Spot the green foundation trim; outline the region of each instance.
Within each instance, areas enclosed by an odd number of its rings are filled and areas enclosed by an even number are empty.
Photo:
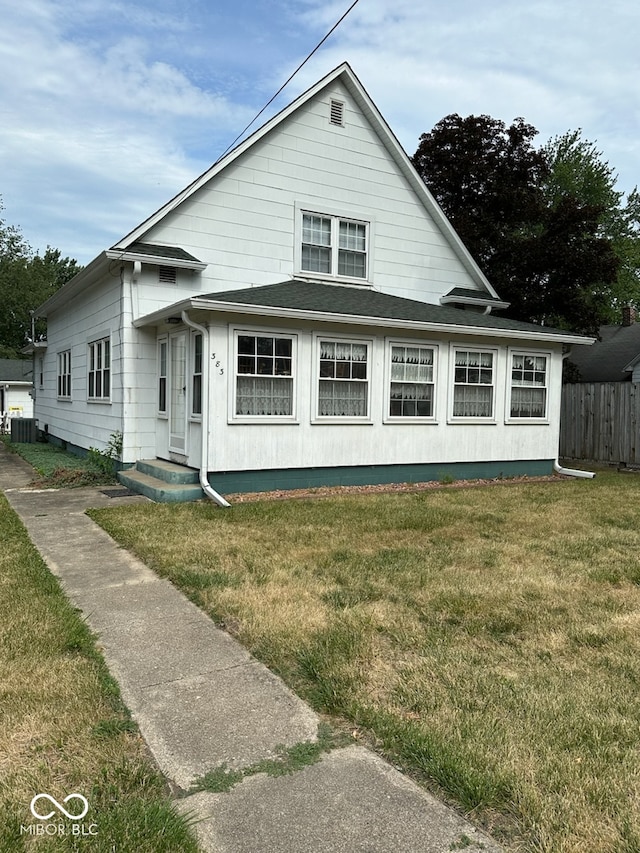
[[[452,482],[458,480],[509,478],[524,476],[545,476],[553,473],[553,459],[535,460],[415,464],[395,465],[276,469],[245,471],[214,472],[209,474],[209,481],[213,488],[222,494],[315,488],[333,486],[374,485],[398,483],[413,483],[433,481]]]

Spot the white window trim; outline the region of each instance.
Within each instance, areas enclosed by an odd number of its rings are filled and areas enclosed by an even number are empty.
[[[157,417],[164,420],[168,420],[169,414],[168,399],[169,387],[169,342],[167,334],[157,338],[157,357],[156,355],[157,369],[156,402],[156,413]],[[165,410],[160,410],[159,405],[160,379],[165,378]],[[160,373],[161,367],[161,345],[166,346],[165,361],[165,372],[164,376]]]
[[[189,361],[189,369],[188,373],[189,379],[189,404],[188,408],[189,414],[188,418],[190,422],[200,423],[202,420],[202,412],[196,414],[193,410],[194,402],[194,395],[193,391],[194,385],[194,376],[200,375],[201,391],[200,389],[201,407],[204,402],[204,379],[205,359],[207,356],[204,349],[205,343],[205,336],[193,329],[190,338],[190,347],[188,355]],[[202,339],[202,361],[200,374],[195,373],[196,337],[199,335]]]
[[[86,373],[87,381],[87,401],[91,403],[104,404],[109,404],[112,402],[113,374],[112,366],[113,360],[112,343],[110,334],[106,334],[99,337],[90,339],[87,344],[87,369]],[[109,362],[108,366],[109,374],[109,395],[90,396],[89,389],[89,375],[91,371],[91,347],[100,344],[102,349],[103,365],[100,371],[102,374],[102,380],[101,384],[103,388],[105,367],[104,364],[104,343],[109,342]]]
[[[312,349],[313,356],[312,391],[311,397],[312,401],[311,424],[373,424],[372,403],[373,370],[374,348],[373,338],[354,335],[346,335],[314,332]],[[319,400],[320,368],[320,341],[365,344],[367,348],[367,416],[322,416],[318,414]]]
[[[230,364],[229,369],[228,424],[299,424],[297,395],[299,362],[298,358],[299,332],[269,327],[232,326],[229,330],[229,342]],[[286,338],[292,340],[292,415],[262,415],[256,416],[236,414],[238,338],[242,335]]]
[[[499,387],[498,382],[499,360],[499,350],[495,348],[464,343],[451,343],[449,348],[448,419],[448,423],[457,424],[497,424],[496,409]],[[483,353],[491,353],[493,357],[493,381],[491,386],[493,390],[492,399],[492,416],[454,416],[455,368],[455,356],[457,351],[469,351]]]
[[[297,202],[295,206],[294,245],[294,267],[296,277],[315,280],[327,280],[347,284],[354,284],[362,286],[371,285],[374,265],[375,221],[372,217],[350,208],[338,209],[324,206],[318,207],[316,202],[305,203]],[[358,277],[342,276],[337,273],[338,263],[337,245],[332,245],[333,269],[332,273],[322,273],[302,269],[302,247],[303,217],[304,213],[333,219],[333,232],[337,233],[339,220],[355,222],[366,226],[366,277]]]
[[[550,351],[541,351],[533,349],[528,349],[520,347],[510,347],[507,352],[507,371],[505,395],[505,424],[515,425],[550,424],[549,413],[549,405],[550,377],[553,353]],[[545,415],[541,417],[528,418],[511,417],[511,410],[512,386],[512,363],[514,355],[534,356],[539,356],[546,357],[547,361],[546,378],[546,383],[544,387],[546,392],[545,403]],[[530,386],[533,387],[543,387],[541,386]]]
[[[424,340],[394,338],[385,338],[385,374],[383,423],[396,424],[438,424],[438,412],[437,408],[438,394],[439,344]],[[429,416],[393,416],[389,413],[390,403],[392,352],[392,346],[417,347],[432,349],[434,353],[433,360],[433,414]]]
[[[70,347],[69,349],[57,352],[56,392],[57,400],[68,401],[72,401],[72,380],[71,357],[72,351]],[[60,379],[66,376],[68,378],[69,394],[59,394]],[[65,366],[68,370],[64,370]]]

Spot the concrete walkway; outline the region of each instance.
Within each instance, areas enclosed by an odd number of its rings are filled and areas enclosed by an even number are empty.
[[[317,763],[280,778],[261,774],[249,776],[227,793],[185,795],[194,779],[223,764],[237,770],[277,756],[277,747],[317,739],[318,717],[276,677],[173,587],[125,551],[86,516],[85,509],[147,500],[139,497],[110,498],[97,488],[37,492],[24,488],[34,474],[31,468],[0,445],[0,488],[22,520],[32,540],[74,605],[80,608],[97,638],[107,663],[157,763],[175,792],[178,807],[193,816],[201,849],[217,853],[439,853],[459,849],[501,853],[498,845],[374,754],[358,745],[334,750]]]

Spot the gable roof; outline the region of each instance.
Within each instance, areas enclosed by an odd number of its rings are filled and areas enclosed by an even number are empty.
[[[616,382],[628,380],[634,362],[640,354],[640,322],[626,326],[622,325],[611,325],[599,327],[599,339],[592,347],[579,346],[572,350],[569,361],[579,370],[581,382]]]
[[[112,247],[111,251],[130,251],[133,244],[139,245],[145,234],[166,216],[244,154],[253,146],[326,88],[336,82],[340,82],[349,92],[371,125],[380,140],[430,215],[460,261],[480,290],[499,302],[498,295],[475,262],[419,175],[393,132],[347,62],[336,68],[296,99],[227,154],[222,157],[188,186]]]
[[[136,326],[153,325],[183,310],[195,309],[229,311],[240,314],[258,314],[264,316],[387,327],[406,330],[430,330],[434,332],[463,332],[493,337],[512,337],[530,340],[564,343],[593,342],[591,339],[565,331],[491,315],[394,296],[367,288],[306,281],[294,279],[276,284],[198,295],[165,308],[135,322]]]

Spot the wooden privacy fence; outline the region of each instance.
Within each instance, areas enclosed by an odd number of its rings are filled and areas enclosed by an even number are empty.
[[[628,382],[612,382],[608,383],[586,383],[564,384],[562,394],[560,437],[560,457],[617,463],[640,464],[640,384]]]

